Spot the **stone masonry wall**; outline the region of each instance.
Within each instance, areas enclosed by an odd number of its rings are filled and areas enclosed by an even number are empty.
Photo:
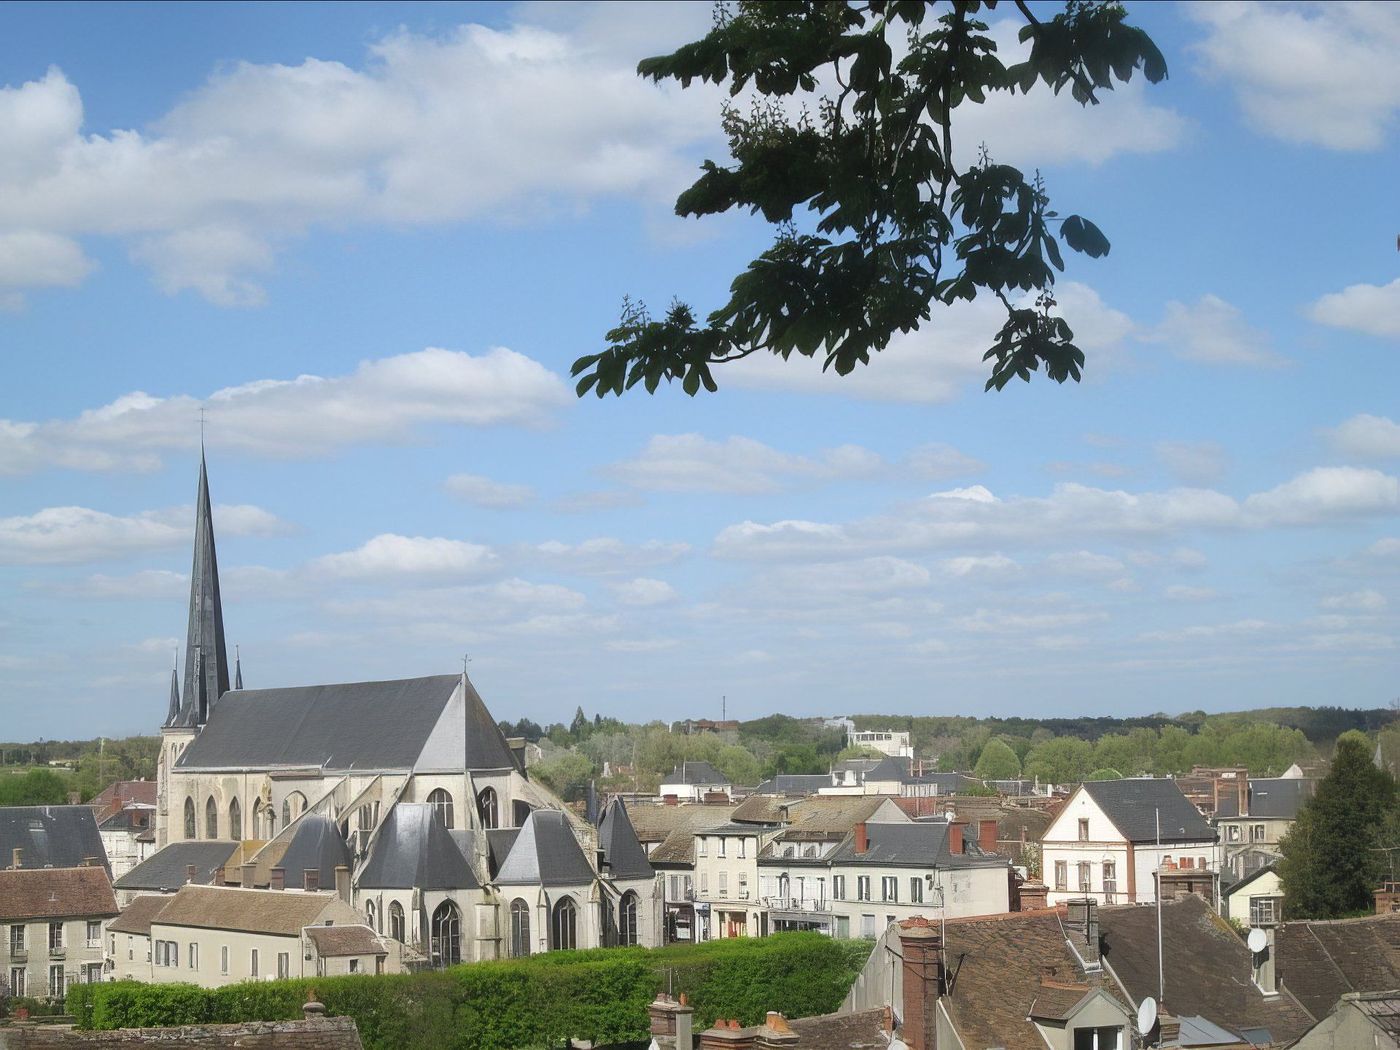
[[[44,1026],[16,1026],[0,1028],[0,1050],[136,1050],[147,1046],[161,1050],[208,1050],[212,1048],[238,1047],[244,1050],[364,1050],[354,1021],[346,1016],[313,1020],[97,1031],[80,1031]]]

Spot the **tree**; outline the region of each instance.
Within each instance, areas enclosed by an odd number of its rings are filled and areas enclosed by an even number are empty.
[[[707,159],[699,179],[677,199],[676,214],[697,217],[746,208],[776,226],[775,242],[732,281],[730,300],[700,322],[691,306],[677,301],[657,320],[642,305],[627,301],[604,351],[575,361],[578,396],[618,394],[640,383],[653,393],[661,382],[679,380],[687,394],[717,389],[711,366],[758,354],[817,356],[842,376],[932,317],[932,306],[993,294],[1005,308],[1006,320],[985,357],[993,362],[988,390],[1043,368],[1054,381],[1079,380],[1084,359],[1065,320],[1054,315],[1053,281],[1064,266],[1059,243],[1094,258],[1109,253],[1109,241],[1091,221],[1053,212],[1042,180],[981,154],[968,165],[969,143],[954,148],[954,114],[998,92],[1027,94],[1038,82],[1088,105],[1139,69],[1153,83],[1167,77],[1165,60],[1145,32],[1129,25],[1119,3],[1072,0],[1052,19],[1041,22],[1024,0],[1015,0],[1030,57],[1008,67],[976,15],[997,0],[954,0],[945,7],[918,0],[810,0],[782,3],[742,0],[735,9],[721,2],[712,32],[670,54],[641,61],[637,72],[648,79],[727,83],[731,98],[751,92],[749,112],[731,101],[721,116],[734,164],[725,168]]]
[[[1084,779],[1087,781],[1102,781],[1123,779],[1123,774],[1119,770],[1109,767],[1101,767],[1090,772]]]
[[[589,779],[594,773],[594,766],[587,757],[576,752],[565,750],[550,755],[530,767],[530,776],[540,781],[566,801],[576,801],[584,797]]]
[[[1021,772],[1021,763],[1013,749],[1004,741],[998,738],[993,738],[984,746],[974,769],[975,777],[984,780],[1007,780],[1017,778]]]
[[[48,769],[41,768],[29,770],[23,774],[0,775],[0,806],[60,805],[66,802],[69,790],[68,781],[57,773]]]
[[[1093,767],[1094,748],[1086,741],[1072,737],[1057,737],[1037,745],[1028,753],[1024,766],[1025,775],[1051,784],[1067,784],[1081,782]]]
[[[1374,891],[1386,868],[1378,848],[1385,828],[1394,826],[1396,787],[1393,777],[1373,764],[1371,743],[1364,734],[1350,730],[1338,738],[1330,772],[1318,783],[1315,795],[1303,805],[1294,824],[1280,843],[1281,858],[1278,867],[1289,918],[1331,919],[1371,911]]]

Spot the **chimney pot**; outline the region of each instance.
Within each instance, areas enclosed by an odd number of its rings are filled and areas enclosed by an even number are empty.
[[[255,881],[255,864],[251,863],[245,863],[240,866],[240,885],[246,888],[253,888]]]
[[[979,823],[978,845],[982,852],[989,854],[995,854],[997,850],[998,825],[996,819],[981,819]]]
[[[854,830],[855,835],[854,848],[854,852],[858,855],[862,855],[868,852],[869,844],[868,828],[865,821],[861,821],[855,825]]]
[[[949,852],[953,855],[964,855],[964,824],[960,822],[951,822],[949,826],[948,838]]]

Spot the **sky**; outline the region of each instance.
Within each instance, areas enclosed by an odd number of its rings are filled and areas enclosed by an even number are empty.
[[[238,644],[249,688],[468,671],[498,719],[568,720],[576,707],[628,720],[881,712],[1045,717],[1229,710],[1287,704],[1383,706],[1400,696],[1400,211],[1400,4],[1129,5],[1168,58],[1169,81],[1131,84],[1089,110],[1042,90],[960,113],[959,151],[1042,171],[1056,207],[1093,218],[1114,244],[1106,259],[1069,258],[1057,298],[1089,360],[1081,385],[1035,381],[983,393],[996,309],[985,302],[944,309],[849,378],[807,362],[751,361],[717,370],[718,394],[575,398],[570,362],[601,347],[626,295],[660,308],[677,296],[708,312],[772,232],[747,215],[682,221],[671,207],[706,158],[726,160],[717,89],[641,82],[634,65],[706,32],[707,5],[102,4],[0,6],[0,740],[155,732],[186,619],[202,410],[229,645]],[[1014,51],[1016,26],[997,10],[991,34]]]

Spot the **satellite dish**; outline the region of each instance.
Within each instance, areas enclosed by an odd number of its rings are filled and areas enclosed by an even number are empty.
[[[1157,1018],[1157,1004],[1154,998],[1149,996],[1140,1003],[1137,1013],[1137,1022],[1139,1032],[1146,1034],[1154,1029]]]
[[[1247,939],[1247,945],[1252,952],[1257,953],[1264,951],[1267,946],[1267,936],[1265,930],[1258,928],[1250,929]]]

